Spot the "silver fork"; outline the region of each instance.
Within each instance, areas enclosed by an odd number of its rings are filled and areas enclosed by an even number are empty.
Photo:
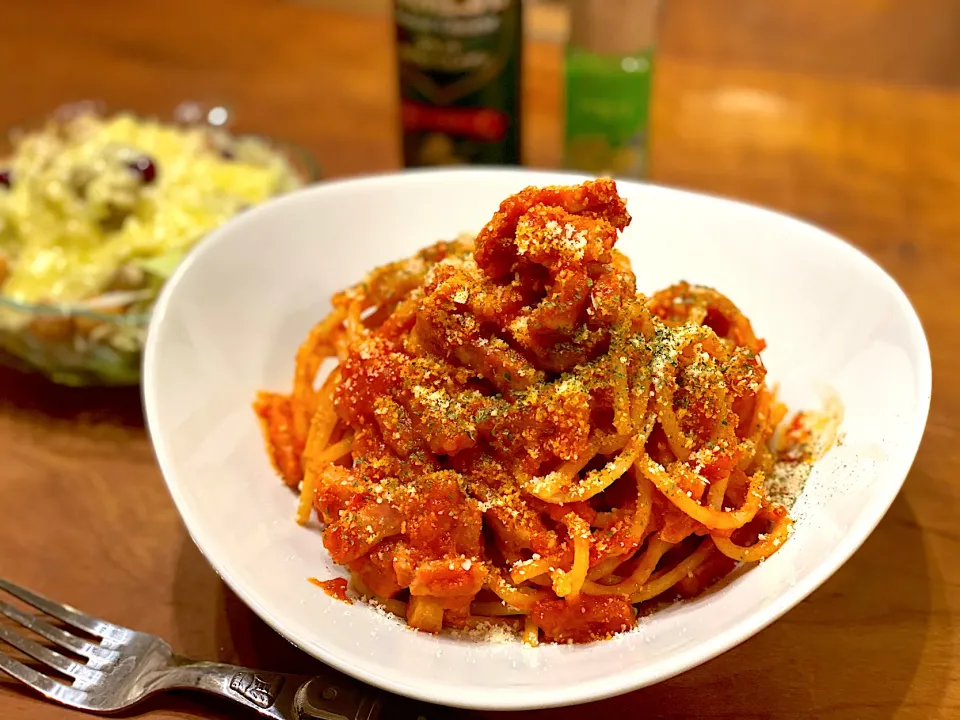
[[[371,688],[329,682],[319,677],[259,671],[221,663],[197,662],[174,655],[169,644],[159,638],[86,615],[67,605],[58,603],[0,578],[0,589],[70,627],[71,633],[0,599],[0,612],[33,633],[85,659],[82,663],[39,643],[5,625],[0,625],[0,640],[73,681],[57,679],[36,670],[0,651],[0,669],[57,703],[94,713],[109,713],[127,709],[157,692],[179,689],[197,690],[219,695],[275,720],[378,720],[384,707],[384,716],[394,720],[430,720],[459,717],[454,711],[383,694]]]

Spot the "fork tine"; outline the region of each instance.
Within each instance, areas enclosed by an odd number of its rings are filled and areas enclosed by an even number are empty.
[[[47,697],[63,704],[82,708],[88,705],[86,694],[63,684],[30,668],[1,652],[0,653],[0,669]]]
[[[92,681],[100,677],[100,673],[60,654],[6,627],[0,626],[0,640],[14,647],[56,670],[77,679]]]
[[[1,578],[0,589],[4,590],[18,599],[67,624],[96,636],[121,640],[125,638],[133,631],[84,614],[69,606],[57,603]]]
[[[96,658],[106,660],[114,659],[117,655],[116,651],[105,648],[77,637],[51,625],[40,618],[22,611],[15,607],[0,600],[0,613],[40,636],[65,648],[75,653],[92,659]]]

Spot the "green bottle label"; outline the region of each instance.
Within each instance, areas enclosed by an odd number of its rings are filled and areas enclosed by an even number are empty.
[[[653,69],[653,51],[622,57],[608,57],[569,47],[566,54],[566,116],[564,164],[569,168],[604,175],[627,177],[642,177],[646,171],[647,136]]]
[[[399,70],[404,163],[407,167],[449,164],[520,164],[520,78],[522,35],[521,0],[395,0],[395,18]]]

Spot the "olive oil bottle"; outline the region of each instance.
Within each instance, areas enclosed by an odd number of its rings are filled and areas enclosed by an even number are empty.
[[[520,134],[522,37],[522,0],[394,0],[400,93],[403,158],[405,167],[463,164],[521,164]]]

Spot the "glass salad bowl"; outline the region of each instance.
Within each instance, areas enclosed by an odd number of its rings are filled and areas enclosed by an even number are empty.
[[[165,117],[156,118],[87,101],[63,106],[46,118],[14,127],[0,141],[0,362],[40,372],[64,385],[134,385],[139,382],[141,354],[153,302],[161,287],[185,255],[204,235],[248,207],[318,179],[319,169],[308,152],[297,146],[266,136],[230,134],[231,111],[220,104],[183,102]]]

